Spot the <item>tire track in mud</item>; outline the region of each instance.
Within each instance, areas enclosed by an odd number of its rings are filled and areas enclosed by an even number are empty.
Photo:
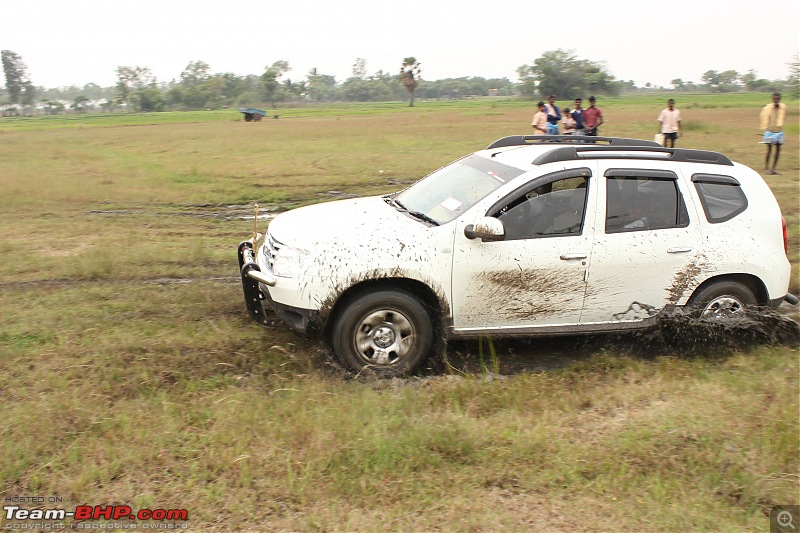
[[[138,216],[183,217],[210,219],[235,220],[252,220],[254,216],[254,205],[234,205],[204,204],[193,206],[170,206],[172,209],[161,210],[156,207],[150,208],[145,207],[141,208],[97,209],[87,211],[83,214],[89,216],[100,216],[115,217]],[[259,211],[258,220],[270,220],[286,209],[276,208],[272,210]],[[188,208],[182,211],[181,208]]]
[[[204,277],[186,278],[173,278],[165,277],[146,279],[128,279],[124,280],[110,279],[50,279],[19,281],[0,282],[0,290],[8,290],[47,287],[67,287],[85,285],[102,285],[106,284],[125,285],[135,284],[148,285],[185,285],[197,282],[238,283],[242,279],[238,276],[202,276]]]
[[[259,205],[258,220],[270,220],[282,213],[294,207],[290,205],[278,205],[257,201],[252,204],[196,204],[174,205],[145,204],[140,206],[103,209],[92,209],[82,213],[87,216],[119,217],[138,216],[187,217],[192,218],[234,220],[253,220],[254,210],[254,205]],[[361,195],[338,190],[329,190],[317,193],[317,196],[335,199],[342,199],[359,197]]]

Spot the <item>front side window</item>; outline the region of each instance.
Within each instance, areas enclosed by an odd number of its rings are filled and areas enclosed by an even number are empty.
[[[685,227],[689,224],[688,214],[683,198],[677,186],[677,179],[672,172],[654,171],[649,174],[645,171],[627,170],[611,171],[606,172],[606,233],[613,233]]]
[[[542,184],[508,202],[494,215],[502,221],[505,229],[505,240],[513,240],[570,235],[580,235],[583,229],[588,183],[588,172],[578,171],[583,175],[567,177]]]
[[[453,220],[466,211],[494,190],[523,173],[520,169],[501,164],[496,161],[473,154],[452,163],[429,175],[393,197],[393,199],[401,208],[413,213],[419,213],[439,224],[444,224]]]

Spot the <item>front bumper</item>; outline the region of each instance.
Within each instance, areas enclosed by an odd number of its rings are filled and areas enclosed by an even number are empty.
[[[270,288],[277,284],[277,279],[271,273],[262,271],[254,259],[253,238],[240,243],[238,247],[238,258],[246,307],[252,320],[263,327],[270,327],[271,323],[267,316],[265,302],[274,311],[277,316],[293,330],[302,334],[315,334],[320,332],[322,328],[322,321],[318,311],[297,308],[277,303],[272,299],[268,289],[262,289],[262,284]]]
[[[261,289],[259,283],[263,283],[269,286],[274,286],[276,282],[275,278],[261,272],[260,268],[254,260],[253,243],[253,238],[240,243],[238,247],[238,258],[246,307],[252,320],[263,327],[268,327],[269,323],[262,303],[265,298],[265,294]]]

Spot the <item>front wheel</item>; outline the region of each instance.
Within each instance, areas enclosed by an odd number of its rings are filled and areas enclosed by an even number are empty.
[[[701,290],[690,298],[689,305],[695,314],[701,318],[716,320],[727,320],[745,318],[748,307],[758,306],[757,298],[749,288],[739,283],[730,281],[719,281],[711,284]]]
[[[420,301],[408,293],[392,290],[382,290],[363,295],[346,305],[334,323],[331,338],[333,349],[343,362],[353,370],[359,372],[368,368],[383,377],[407,375],[419,367],[428,355],[433,345],[433,327],[430,315]]]

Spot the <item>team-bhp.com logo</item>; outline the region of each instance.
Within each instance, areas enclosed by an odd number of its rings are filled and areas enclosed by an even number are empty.
[[[5,523],[4,530],[80,529],[188,529],[188,509],[142,509],[134,512],[129,505],[112,505],[102,506],[78,505],[71,512],[64,508],[43,509],[39,508],[24,508],[19,505],[3,505]],[[95,521],[107,521],[113,523],[103,523],[101,528]],[[68,525],[63,522],[71,520]],[[41,521],[34,524],[30,521]]]

